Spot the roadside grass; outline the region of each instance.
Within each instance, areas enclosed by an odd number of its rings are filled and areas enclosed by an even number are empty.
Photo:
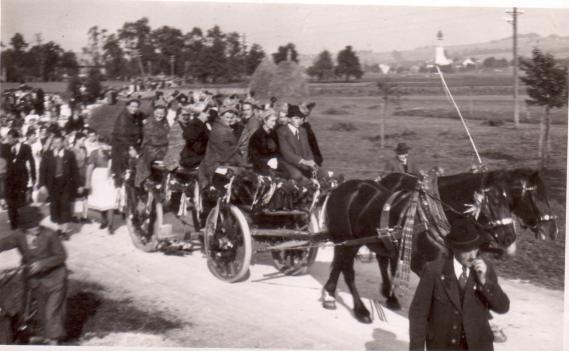
[[[130,332],[160,335],[175,329],[180,329],[188,326],[188,322],[182,322],[176,318],[161,311],[148,311],[139,309],[131,299],[114,299],[106,292],[104,287],[96,283],[71,279],[69,283],[67,319],[66,328],[68,335],[65,345],[78,345],[92,338],[101,338],[113,333]]]

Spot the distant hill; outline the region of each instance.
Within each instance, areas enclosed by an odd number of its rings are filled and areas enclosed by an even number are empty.
[[[448,57],[465,59],[473,57],[482,60],[488,57],[493,56],[497,58],[505,58],[509,60],[512,58],[512,37],[501,39],[488,42],[459,45],[444,46]],[[400,63],[409,64],[420,63],[425,61],[434,59],[435,50],[435,46],[426,46],[414,49],[399,51],[394,56],[394,52],[385,52],[357,51],[361,64]],[[530,56],[533,48],[538,47],[547,52],[551,53],[558,58],[565,58],[569,57],[569,36],[563,37],[554,34],[544,37],[534,33],[520,34],[518,37],[518,51],[521,56]],[[317,55],[300,55],[299,60],[301,65],[306,67],[310,66]],[[333,52],[333,57],[337,54]]]

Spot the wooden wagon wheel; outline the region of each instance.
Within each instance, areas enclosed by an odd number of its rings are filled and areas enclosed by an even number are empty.
[[[248,276],[250,263],[252,254],[252,240],[249,226],[244,215],[236,206],[230,205],[218,205],[209,213],[205,229],[204,242],[207,258],[207,265],[211,272],[219,279],[230,283],[237,282]]]
[[[127,190],[127,214],[126,221],[128,230],[132,241],[136,248],[146,252],[153,252],[157,250],[158,246],[158,241],[157,236],[160,228],[163,222],[163,208],[161,203],[157,200],[152,192],[144,193],[137,193],[137,189],[130,187]]]

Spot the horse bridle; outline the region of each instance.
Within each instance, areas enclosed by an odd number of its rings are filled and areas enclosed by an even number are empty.
[[[521,203],[524,196],[528,196],[529,201],[531,209],[536,215],[537,220],[535,225],[526,225],[525,227],[529,228],[532,230],[534,230],[541,224],[556,220],[557,216],[550,214],[544,214],[542,215],[540,210],[536,203],[533,195],[537,190],[537,185],[527,186],[527,181],[522,181],[520,198],[518,204],[516,204],[516,207]]]

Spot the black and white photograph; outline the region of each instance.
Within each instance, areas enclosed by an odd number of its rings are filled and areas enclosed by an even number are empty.
[[[38,0],[1,0],[0,113],[0,350],[96,350],[112,348],[414,351],[423,350],[569,351],[566,229],[569,51],[569,4],[567,0],[535,1],[347,1]]]

